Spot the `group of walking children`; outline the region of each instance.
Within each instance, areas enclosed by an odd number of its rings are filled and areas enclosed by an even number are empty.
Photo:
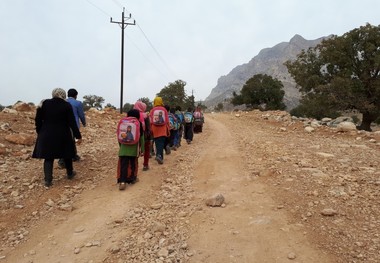
[[[141,101],[137,101],[134,105],[133,109],[127,112],[127,115],[120,120],[117,127],[117,136],[119,144],[119,156],[117,172],[117,180],[120,190],[124,190],[127,184],[133,184],[138,181],[137,175],[138,173],[138,156],[144,156],[143,171],[149,170],[149,159],[154,155],[158,164],[162,165],[164,162],[164,154],[170,154],[172,150],[176,151],[181,145],[182,135],[188,144],[192,142],[194,132],[202,132],[202,128],[196,128],[200,125],[203,126],[204,118],[199,107],[193,112],[193,108],[188,108],[186,112],[182,112],[181,107],[170,108],[167,104],[165,106],[161,97],[156,97],[153,102],[153,107],[148,115],[146,112],[147,105]]]

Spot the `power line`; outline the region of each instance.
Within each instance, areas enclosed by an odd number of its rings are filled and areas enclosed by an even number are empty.
[[[134,41],[133,41],[131,37],[127,35],[128,38],[135,47],[148,62],[159,72],[165,81],[168,81],[169,79],[153,62],[146,56]]]
[[[159,53],[155,47],[154,47],[152,43],[149,39],[145,33],[139,25],[140,24],[136,24],[142,33],[144,37],[147,41],[151,47],[160,59],[161,61],[173,76],[177,78],[177,77],[173,70],[171,69],[163,58]]]
[[[112,16],[105,11],[93,3],[88,0],[84,0],[86,1],[90,4],[96,8],[104,14],[109,17],[110,17]]]
[[[122,8],[123,7],[121,3],[116,0],[112,0],[115,4]]]

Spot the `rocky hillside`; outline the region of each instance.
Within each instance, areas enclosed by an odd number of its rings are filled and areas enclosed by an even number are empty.
[[[119,192],[115,179],[118,156],[115,128],[121,115],[111,108],[104,111],[90,110],[86,112],[87,126],[81,129],[84,141],[77,147],[82,160],[73,164],[78,175],[72,180],[67,180],[64,172],[55,165],[53,187],[46,189],[43,185],[42,160],[30,158],[36,138],[34,128],[35,108],[23,103],[0,112],[0,263],[65,262],[102,262],[106,263],[125,262],[187,263],[204,262],[246,262],[371,263],[380,262],[380,204],[379,199],[380,179],[380,128],[375,126],[372,132],[358,131],[351,126],[331,127],[333,120],[325,119],[321,121],[296,118],[283,111],[262,112],[258,111],[217,114],[207,114],[203,132],[195,135],[192,144],[182,143],[182,147],[166,156],[164,165],[160,165],[151,158],[149,171],[142,171],[142,159],[139,160],[139,181]]]
[[[248,79],[257,74],[266,74],[278,79],[283,82],[285,93],[285,103],[288,109],[294,108],[298,103],[300,96],[294,81],[289,74],[286,67],[283,65],[285,61],[293,59],[304,49],[315,46],[321,42],[323,38],[321,38],[314,40],[305,40],[301,35],[296,35],[288,42],[283,42],[278,44],[271,48],[266,48],[260,51],[259,54],[252,59],[247,63],[236,67],[228,74],[219,78],[217,85],[211,92],[211,93],[205,100],[206,107],[215,106],[217,103],[222,102],[227,98],[231,98],[233,91],[240,91],[243,86]]]

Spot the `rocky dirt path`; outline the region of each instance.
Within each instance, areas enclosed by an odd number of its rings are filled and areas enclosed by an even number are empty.
[[[226,199],[226,206],[222,208],[207,208],[195,214],[191,220],[191,237],[189,241],[190,247],[196,251],[191,262],[287,262],[291,259],[296,259],[296,262],[335,262],[309,243],[303,233],[304,229],[299,225],[289,223],[287,213],[267,194],[272,190],[263,184],[253,179],[246,161],[247,154],[251,160],[260,158],[260,152],[247,152],[248,148],[239,148],[238,138],[229,118],[218,116],[207,118],[207,129],[211,129],[211,135],[201,153],[198,164],[194,171],[194,187],[198,196],[206,198],[220,192]],[[260,124],[251,128],[251,132],[244,134],[244,138],[251,138],[260,144],[257,134]]]
[[[77,263],[104,262],[153,262],[157,263],[190,262],[351,262],[374,262],[378,259],[379,237],[376,230],[380,227],[378,194],[379,138],[371,134],[341,134],[322,128],[314,133],[305,133],[302,122],[294,122],[283,112],[266,114],[255,112],[247,114],[207,114],[203,133],[195,135],[194,142],[165,157],[165,164],[161,166],[152,160],[150,171],[140,173],[140,182],[120,192],[115,183],[117,145],[114,132],[119,115],[114,113],[98,114],[88,113],[89,125],[83,132],[85,140],[80,149],[84,160],[74,165],[79,175],[72,181],[67,181],[61,170],[55,169],[54,187],[46,191],[40,184],[42,162],[25,158],[30,150],[20,149],[20,154],[2,160],[1,172],[5,175],[1,189],[2,218],[0,226],[2,245],[0,249],[0,262],[38,263],[43,262]],[[207,207],[204,200],[218,193],[226,197],[223,207]],[[321,211],[327,208],[333,211],[331,215],[322,215]]]

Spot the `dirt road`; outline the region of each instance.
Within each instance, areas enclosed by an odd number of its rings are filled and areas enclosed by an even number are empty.
[[[165,165],[159,165],[151,159],[151,169],[146,172],[140,171],[140,181],[123,191],[119,191],[115,182],[117,155],[114,130],[107,127],[116,127],[117,115],[107,118],[89,117],[89,127],[84,130],[84,138],[88,138],[80,148],[84,160],[74,165],[79,175],[74,181],[66,181],[57,168],[54,173],[59,175],[51,189],[45,190],[42,186],[36,187],[26,200],[17,202],[23,204],[22,209],[8,208],[2,212],[2,240],[6,241],[0,250],[1,262],[39,263],[44,262],[195,262],[350,262],[328,247],[331,241],[339,240],[326,222],[334,224],[343,224],[344,219],[336,220],[319,215],[319,210],[330,203],[320,198],[310,205],[310,200],[318,198],[319,183],[329,171],[325,156],[318,160],[314,159],[316,149],[320,152],[325,152],[324,143],[329,144],[326,133],[316,136],[325,142],[316,142],[316,138],[303,132],[302,124],[293,124],[284,128],[284,123],[276,122],[259,123],[261,115],[237,117],[233,114],[223,114],[207,115],[203,133],[195,135],[194,142],[188,145],[183,142],[183,146],[165,157]],[[301,171],[303,177],[308,166],[316,170],[321,169],[315,185],[296,185],[295,179]],[[225,206],[212,208],[205,205],[205,199],[219,192],[225,197]],[[40,168],[41,162],[37,160],[26,160],[25,164],[34,168],[29,171],[29,177],[41,177]],[[373,143],[370,154],[378,155],[377,146]],[[378,214],[376,214],[372,229],[378,226]],[[323,237],[323,231],[330,233],[330,237]],[[354,249],[353,257],[362,253]],[[371,259],[370,254],[359,260]],[[372,161],[372,167],[378,167],[378,163]],[[318,166],[307,165],[319,161]],[[337,138],[347,143],[347,138]],[[350,245],[340,244],[343,249]],[[19,241],[14,243],[13,236]],[[24,238],[17,238],[22,233]]]

